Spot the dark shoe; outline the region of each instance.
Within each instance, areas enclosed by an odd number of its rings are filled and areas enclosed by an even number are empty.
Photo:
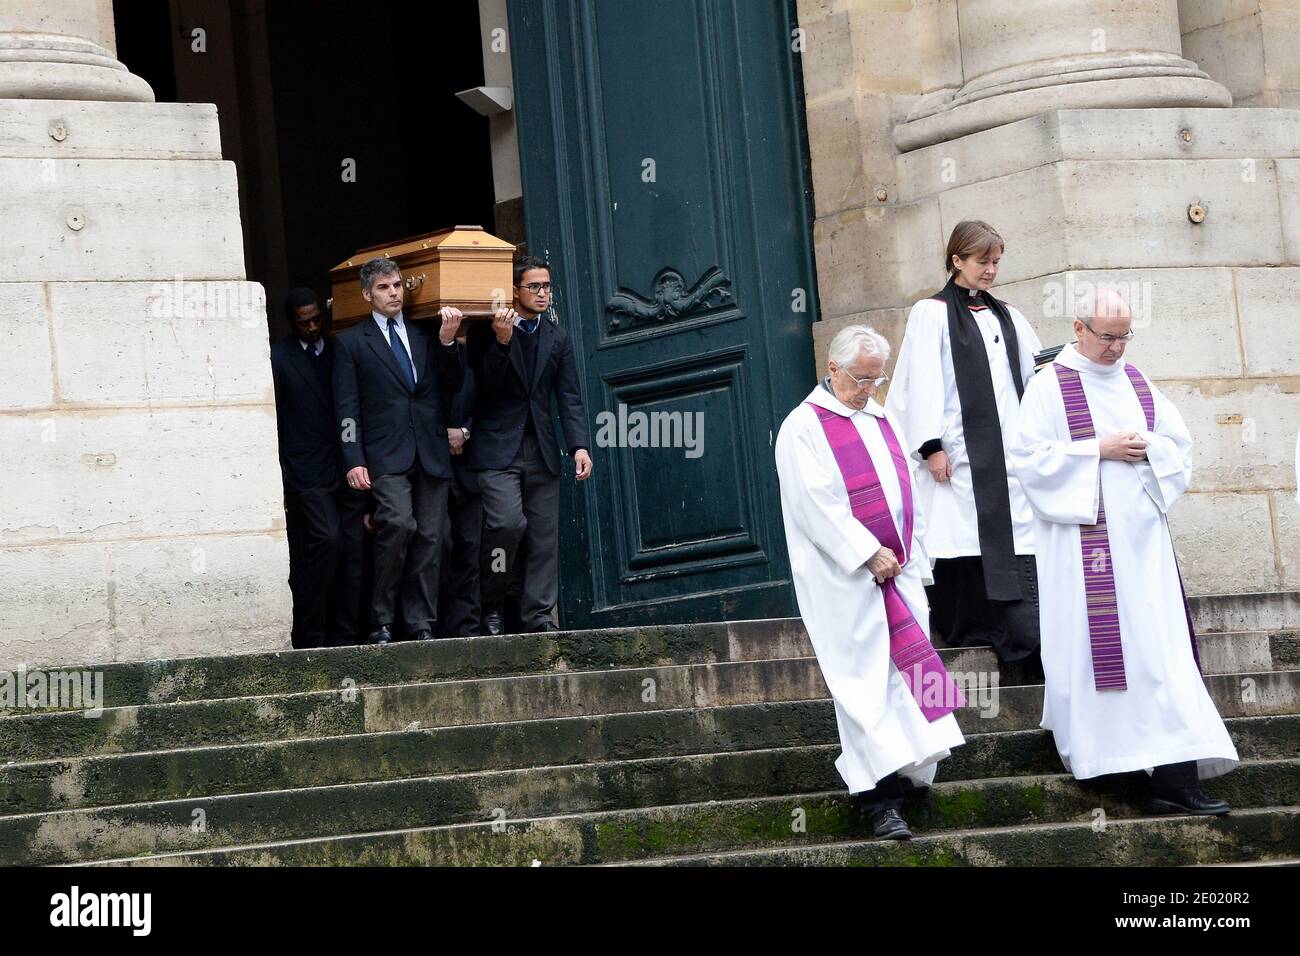
[[[388,625],[384,625],[375,630],[368,636],[367,643],[374,645],[385,645],[391,643],[392,639],[391,631]]]
[[[907,840],[913,838],[907,824],[896,809],[885,809],[870,815],[870,823],[876,838],[884,840]]]
[[[561,629],[553,622],[548,620],[535,627],[529,632],[534,633],[540,633],[557,632]]]
[[[1207,795],[1196,786],[1175,790],[1153,793],[1147,801],[1146,810],[1151,813],[1163,814],[1224,815],[1229,813],[1231,809],[1227,802]]]
[[[502,612],[500,608],[489,608],[485,610],[483,617],[483,634],[494,636],[504,634],[505,630]]]
[[[434,635],[432,631],[426,628],[427,629],[420,629],[413,634],[411,639],[419,641],[429,641],[434,639]]]

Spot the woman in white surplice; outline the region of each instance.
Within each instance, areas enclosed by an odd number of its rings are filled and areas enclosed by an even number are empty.
[[[1014,434],[1021,394],[1032,376],[1040,342],[1021,312],[991,294],[1006,243],[989,223],[969,219],[954,226],[944,254],[949,280],[939,292],[914,304],[910,311],[885,405],[907,431],[917,491],[929,525],[923,544],[932,562],[933,583],[927,590],[934,632],[946,646],[992,646],[1002,662],[1021,662],[1028,674],[1037,676],[1039,639],[1036,571],[1031,510],[1004,454]]]
[[[929,634],[929,616],[924,587],[929,578],[930,563],[922,547],[923,515],[917,507],[910,555],[894,555],[853,515],[840,468],[812,404],[853,421],[870,455],[896,527],[904,529],[903,497],[893,461],[876,418],[887,414],[872,397],[881,383],[890,345],[881,335],[862,325],[841,329],[830,345],[827,377],[784,419],[775,446],[786,538],[800,612],[834,702],[842,750],[835,766],[879,837],[896,839],[911,836],[899,813],[906,779],[924,787],[934,780],[937,763],[965,740],[952,713],[928,722],[890,657],[890,632],[879,582],[891,577],[923,633]],[[896,420],[888,419],[904,449],[909,448]]]

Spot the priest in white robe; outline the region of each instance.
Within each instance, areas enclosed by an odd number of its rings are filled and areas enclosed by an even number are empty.
[[[1042,726],[1052,732],[1063,764],[1077,779],[1144,770],[1151,775],[1146,808],[1154,812],[1224,814],[1229,805],[1204,794],[1197,781],[1227,772],[1237,764],[1237,752],[1202,680],[1192,625],[1165,515],[1189,486],[1193,443],[1178,411],[1144,375],[1123,359],[1132,332],[1129,306],[1114,292],[1100,291],[1074,322],[1076,342],[1035,375],[1025,393],[1010,457],[1034,512],[1040,587],[1042,658],[1046,679]]]
[[[848,326],[837,334],[830,345],[828,375],[782,423],[775,448],[786,537],[798,605],[835,707],[842,751],[835,764],[853,798],[879,839],[907,839],[911,834],[899,812],[907,785],[928,786],[934,778],[938,762],[965,741],[953,713],[964,701],[929,642],[928,610],[924,589],[930,566],[921,544],[922,521],[911,485],[906,440],[898,425],[872,397],[883,382],[889,342],[866,326]]]

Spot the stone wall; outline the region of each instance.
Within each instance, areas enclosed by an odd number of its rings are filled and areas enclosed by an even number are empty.
[[[1300,300],[1300,111],[1230,109],[1215,76],[1180,57],[1177,16],[1171,3],[1145,5],[1133,15],[1147,23],[1117,23],[1103,6],[1076,4],[1085,14],[1053,40],[1050,17],[1034,32],[1032,19],[1051,5],[1027,3],[1005,8],[1004,39],[1034,37],[1028,65],[1003,49],[980,76],[963,76],[961,65],[982,62],[967,47],[994,42],[987,31],[956,30],[981,4],[942,0],[882,4],[865,0],[800,0],[808,122],[816,205],[815,239],[822,312],[814,331],[819,369],[833,334],[849,322],[869,322],[898,345],[910,304],[943,284],[943,246],[952,227],[963,218],[988,218],[1008,239],[997,292],[1023,310],[1047,345],[1069,340],[1071,307],[1091,283],[1119,284],[1139,311],[1130,358],[1165,389],[1183,413],[1197,442],[1197,467],[1191,492],[1170,517],[1190,590],[1201,594],[1300,588],[1300,508],[1295,504],[1294,443],[1300,421],[1300,341],[1285,303]],[[1024,95],[1045,96],[1052,78],[1041,76],[1044,46],[1077,77],[1100,65],[1097,81],[1075,82],[1064,106],[1033,112]],[[1162,49],[1139,55],[1091,49],[1089,37],[1113,38],[1124,29]],[[1129,75],[1133,107],[1113,109],[1115,75]],[[972,127],[979,128],[917,147],[916,140]],[[1182,101],[1177,107],[1159,106],[1160,96]],[[1090,109],[1064,108],[1083,99]],[[1028,108],[1024,118],[998,122]],[[1207,214],[1193,222],[1194,205]]]
[[[98,0],[50,0],[14,8],[45,19],[31,24],[49,32],[96,23],[95,52],[52,66],[63,100],[17,96],[25,89],[49,92],[42,59],[62,41],[53,33],[15,32],[14,18],[0,19],[0,43],[17,56],[0,65],[0,326],[0,442],[8,463],[0,506],[0,668],[288,649],[290,617],[283,507],[263,291],[245,279],[235,168],[221,159],[216,110],[213,106],[151,103],[152,92],[111,58],[111,6]]]
[[[1300,0],[1179,0],[1182,46],[1185,53],[1230,90],[1236,107],[1300,107]]]

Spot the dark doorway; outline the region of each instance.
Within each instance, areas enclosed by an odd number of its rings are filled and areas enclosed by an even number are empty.
[[[476,0],[444,0],[438,3],[377,0],[362,4],[340,0],[114,0],[120,59],[151,84],[160,100],[216,103],[221,118],[223,155],[238,166],[248,279],[266,286],[272,337],[281,335],[279,301],[290,286],[308,284],[328,296],[329,269],[357,250],[463,222],[493,230],[494,197],[488,122],[453,96],[484,81]],[[345,181],[345,163],[355,162],[355,181]]]

